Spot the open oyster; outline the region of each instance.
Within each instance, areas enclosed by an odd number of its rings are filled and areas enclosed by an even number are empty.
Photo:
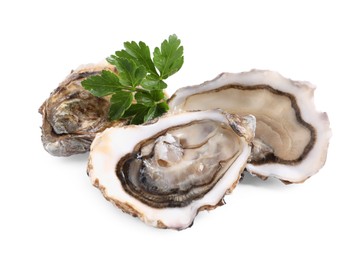
[[[125,122],[108,122],[108,112],[110,104],[108,99],[95,97],[81,86],[81,81],[90,76],[98,74],[103,70],[114,70],[114,66],[106,64],[86,65],[74,71],[51,93],[49,98],[43,103],[39,110],[42,115],[43,120],[42,129],[42,140],[45,150],[51,154],[57,156],[68,156],[89,151],[90,145],[97,132],[103,131],[106,128],[116,124],[122,124]]]
[[[316,111],[313,100],[314,87],[310,83],[293,81],[285,78],[276,72],[256,70],[244,73],[223,73],[213,80],[200,85],[182,88],[176,91],[169,101],[170,111],[199,110],[219,108],[229,112],[243,115],[250,114],[256,116],[256,136],[253,142],[253,149],[250,161],[245,168],[250,172],[264,178],[271,176],[278,178],[286,182],[302,182],[317,172],[325,163],[328,145],[331,134],[327,114]]]
[[[162,117],[157,120],[146,125],[133,125],[109,128],[97,135],[91,147],[88,168],[88,173],[93,184],[101,190],[105,198],[124,211],[139,218],[146,223],[159,228],[183,229],[192,225],[194,219],[198,212],[205,209],[209,210],[223,204],[223,197],[235,187],[245,166],[251,150],[250,144],[254,136],[255,120],[254,116],[241,116],[225,113],[218,110],[187,112]]]

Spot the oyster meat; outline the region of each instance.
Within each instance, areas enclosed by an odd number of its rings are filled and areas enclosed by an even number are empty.
[[[109,128],[97,135],[91,146],[88,167],[88,173],[93,184],[101,190],[104,197],[125,212],[138,217],[147,224],[161,228],[184,229],[192,225],[194,219],[198,212],[205,209],[209,210],[223,204],[223,197],[235,187],[246,164],[251,152],[250,144],[254,137],[255,125],[255,116],[242,116],[226,113],[219,110],[208,110],[206,111],[186,112],[164,116],[154,121],[144,125],[133,125]]]
[[[55,156],[68,156],[89,151],[90,145],[96,134],[113,125],[124,124],[124,122],[112,122],[108,121],[108,113],[110,104],[108,99],[95,97],[81,86],[81,81],[90,76],[100,74],[102,70],[114,70],[113,66],[104,63],[104,64],[89,65],[83,66],[74,71],[51,93],[49,98],[43,103],[39,110],[42,115],[43,120],[42,127],[42,142],[46,151]]]
[[[178,89],[169,101],[170,110],[176,112],[192,110],[200,110],[220,108],[227,112],[244,115],[251,114],[256,117],[256,134],[253,144],[252,154],[249,162],[246,167],[249,172],[264,178],[272,176],[289,183],[297,183],[302,182],[317,172],[325,163],[329,141],[331,133],[327,114],[316,111],[313,99],[314,87],[309,83],[289,80],[272,71],[253,70],[245,73],[223,73],[213,80],[197,86],[192,86]]]

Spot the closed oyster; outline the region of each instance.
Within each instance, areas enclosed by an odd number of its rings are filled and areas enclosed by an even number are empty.
[[[91,147],[88,168],[88,173],[93,184],[101,190],[105,198],[124,211],[139,218],[147,224],[161,228],[170,228],[180,230],[191,226],[198,212],[205,209],[209,210],[223,204],[223,196],[232,191],[237,184],[251,151],[250,144],[254,136],[255,124],[255,119],[252,115],[243,117],[222,112],[218,110],[187,112],[162,117],[155,121],[145,125],[133,125],[109,128],[97,135]]]
[[[43,103],[39,110],[42,115],[43,120],[42,127],[42,142],[46,151],[55,156],[68,156],[89,151],[90,145],[97,133],[102,131],[108,127],[118,124],[122,124],[125,122],[108,122],[108,113],[110,104],[108,99],[95,97],[81,86],[81,81],[90,76],[100,74],[102,70],[114,70],[114,66],[106,64],[86,65],[74,71],[51,93],[49,98]]]
[[[229,112],[243,115],[250,114],[256,116],[256,136],[253,142],[253,149],[251,157],[246,169],[250,172],[264,178],[271,176],[275,177],[285,182],[291,182],[295,183],[302,182],[317,172],[325,163],[329,141],[331,133],[327,114],[316,111],[313,100],[314,88],[310,83],[294,81],[285,78],[276,72],[256,70],[244,73],[223,73],[213,80],[199,85],[178,89],[169,101],[171,111],[199,110],[219,108]]]

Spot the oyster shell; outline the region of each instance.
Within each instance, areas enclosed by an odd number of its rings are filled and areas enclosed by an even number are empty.
[[[251,114],[256,117],[256,136],[253,142],[253,149],[250,161],[245,168],[250,172],[264,178],[272,176],[286,182],[291,182],[295,183],[302,182],[317,172],[325,163],[329,141],[331,134],[328,117],[326,113],[317,112],[313,101],[314,87],[309,83],[289,80],[272,71],[253,70],[245,73],[223,73],[213,80],[199,85],[178,89],[169,101],[170,110],[176,112],[188,110],[199,110],[219,108],[225,111],[242,115]]]
[[[90,76],[99,74],[103,70],[114,70],[114,67],[105,63],[100,64],[83,66],[74,71],[51,93],[49,98],[43,103],[39,110],[42,115],[43,120],[42,127],[42,142],[46,151],[55,156],[68,156],[89,151],[90,145],[96,134],[113,125],[123,124],[125,122],[108,122],[108,113],[110,104],[108,99],[95,97],[81,86],[81,81]]]
[[[88,167],[88,173],[93,184],[101,190],[105,198],[124,211],[139,218],[147,224],[161,228],[183,229],[192,225],[194,219],[198,212],[205,209],[209,210],[223,204],[223,196],[232,191],[237,184],[251,151],[250,144],[254,136],[255,124],[255,119],[252,115],[243,117],[222,112],[218,109],[209,111],[187,112],[162,117],[155,121],[145,125],[133,125],[109,128],[97,135],[91,146]]]

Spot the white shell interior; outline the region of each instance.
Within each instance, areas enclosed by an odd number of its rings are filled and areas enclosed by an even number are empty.
[[[174,208],[153,208],[143,203],[126,193],[121,184],[115,172],[116,165],[121,158],[132,151],[137,144],[141,141],[156,135],[161,131],[171,127],[185,124],[197,120],[211,120],[220,122],[227,125],[229,124],[225,116],[219,110],[207,111],[183,113],[160,118],[157,122],[152,124],[139,126],[130,126],[119,128],[110,128],[98,135],[92,144],[89,162],[89,175],[93,184],[97,184],[103,191],[105,197],[122,204],[130,205],[139,214],[137,214],[144,222],[157,227],[160,222],[169,228],[178,229],[183,229],[189,227],[201,207],[210,205],[213,206],[217,205],[228,191],[233,188],[234,184],[239,180],[241,172],[244,168],[251,151],[251,149],[243,137],[239,137],[241,141],[241,150],[235,161],[215,186],[201,198],[193,201],[189,206]]]
[[[242,73],[223,73],[213,80],[197,86],[192,86],[178,89],[169,102],[170,109],[176,113],[187,110],[199,110],[220,108],[230,113],[255,115],[257,120],[256,127],[256,137],[272,146],[274,150],[274,154],[288,161],[297,159],[302,153],[312,137],[310,131],[306,128],[298,126],[295,113],[292,108],[290,99],[285,96],[272,95],[268,90],[240,91],[237,88],[214,92],[223,86],[232,85],[240,85],[246,88],[261,85],[267,85],[274,89],[293,96],[299,109],[302,120],[311,125],[315,129],[316,141],[309,153],[300,162],[288,163],[269,163],[256,165],[248,163],[246,168],[249,172],[267,177],[272,176],[288,182],[302,182],[317,172],[325,163],[328,145],[331,134],[327,113],[316,112],[313,97],[315,87],[306,82],[299,82],[286,79],[276,72],[257,70]]]

